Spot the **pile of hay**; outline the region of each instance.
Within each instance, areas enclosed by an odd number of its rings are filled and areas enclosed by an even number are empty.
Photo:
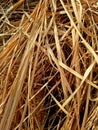
[[[9,0],[3,0],[0,4],[0,130],[98,130],[98,63],[98,4],[97,0],[29,0]]]

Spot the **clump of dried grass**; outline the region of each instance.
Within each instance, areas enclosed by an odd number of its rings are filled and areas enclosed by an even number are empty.
[[[11,2],[11,7],[6,7],[1,6],[1,21],[0,48],[0,103],[0,130],[43,130],[47,129],[52,130],[58,129],[63,130],[87,130],[92,129],[97,130],[98,124],[98,119],[97,115],[98,111],[97,103],[98,97],[97,98],[98,92],[98,73],[97,75],[98,67],[97,68],[98,60],[98,44],[97,46],[98,40],[98,26],[97,28],[98,22],[97,18],[98,16],[98,3],[94,1],[56,0],[58,1],[50,0],[41,0],[33,2],[21,0],[16,3]]]

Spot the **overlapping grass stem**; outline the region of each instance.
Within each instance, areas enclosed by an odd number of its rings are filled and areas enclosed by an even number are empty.
[[[19,0],[15,1],[11,0],[1,0],[0,7],[0,130],[98,130],[98,4],[97,0],[29,0]]]

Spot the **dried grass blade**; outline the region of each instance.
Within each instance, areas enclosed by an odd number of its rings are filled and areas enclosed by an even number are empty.
[[[79,30],[75,24],[71,16],[65,6],[63,1],[61,0],[60,1],[63,7],[71,22],[76,30],[80,37],[83,41],[83,43],[93,56],[94,56],[95,60],[97,63],[98,65],[98,56],[93,49],[89,44],[87,41],[86,43],[86,41],[83,37]]]

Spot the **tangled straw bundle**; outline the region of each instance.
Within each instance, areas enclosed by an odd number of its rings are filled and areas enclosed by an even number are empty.
[[[0,23],[0,30],[1,28],[0,37],[0,130],[91,130],[89,129],[96,130],[98,129],[98,72],[98,25],[98,2],[91,0],[87,1],[71,0],[42,0],[36,1],[30,0],[28,1],[20,0],[14,4],[15,1],[10,1],[10,7],[2,3],[0,7],[1,16]]]

